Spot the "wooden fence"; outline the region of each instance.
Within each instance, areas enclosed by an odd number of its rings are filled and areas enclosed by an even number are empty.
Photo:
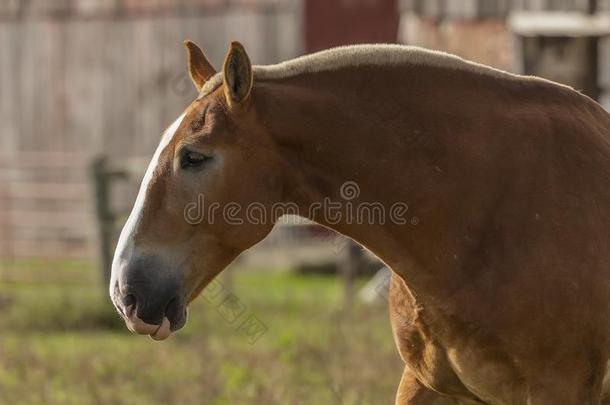
[[[91,214],[89,183],[87,172],[88,159],[82,154],[65,152],[61,153],[30,152],[16,155],[0,154],[0,233],[0,257],[82,257],[88,255],[94,222]]]
[[[113,162],[120,162],[140,156],[150,158],[163,131],[195,97],[196,93],[186,73],[186,58],[182,43],[187,37],[198,42],[215,65],[219,67],[230,40],[240,40],[245,44],[254,63],[271,63],[293,57],[300,53],[300,2],[290,0],[251,4],[217,1],[215,7],[122,13],[79,13],[44,9],[52,3],[45,1],[24,2],[40,6],[30,13],[10,12],[6,3],[0,4],[0,257],[63,256],[86,257],[95,252],[95,220],[89,167],[96,156],[106,156]],[[133,201],[132,188],[124,186],[126,191],[114,194],[122,207]],[[87,3],[61,1],[53,4],[61,5]]]

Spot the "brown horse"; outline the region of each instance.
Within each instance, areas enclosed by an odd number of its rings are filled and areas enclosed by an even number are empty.
[[[380,45],[338,48],[272,66],[252,67],[243,46],[231,43],[221,73],[217,73],[197,46],[187,41],[190,77],[201,94],[165,133],[144,178],[135,206],[122,232],[115,255],[109,294],[131,330],[162,340],[185,324],[187,304],[238,255],[265,237],[285,207],[356,240],[380,257],[394,272],[390,296],[390,316],[398,349],[406,365],[395,402],[402,404],[593,404],[602,401],[610,344],[610,117],[597,103],[570,88],[540,79],[513,75],[444,54],[411,47]],[[374,221],[346,215],[357,204],[377,207],[386,214]],[[194,221],[190,214],[193,204],[213,207]],[[344,184],[357,185],[357,192],[346,195]]]

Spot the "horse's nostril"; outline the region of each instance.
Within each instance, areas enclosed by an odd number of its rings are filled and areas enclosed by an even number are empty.
[[[173,297],[168,303],[165,308],[165,316],[172,322],[174,322],[180,318],[181,312],[181,306],[179,305],[179,301],[177,297]]]
[[[177,300],[176,297],[172,297],[174,298],[170,299],[165,308],[165,315],[169,317],[170,314],[171,316],[171,312],[175,311],[175,308]]]
[[[137,300],[134,294],[128,294],[123,297],[122,302],[126,309],[127,308],[128,308],[135,305],[137,302]]]

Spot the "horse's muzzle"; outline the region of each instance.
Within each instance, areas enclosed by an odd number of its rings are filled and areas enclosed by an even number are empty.
[[[154,267],[155,260],[149,257],[134,260],[125,268],[123,273],[115,285],[112,297],[113,302],[119,312],[123,317],[127,326],[132,332],[149,335],[156,340],[164,340],[173,332],[185,326],[187,316],[186,303],[181,293],[182,289],[174,276]]]

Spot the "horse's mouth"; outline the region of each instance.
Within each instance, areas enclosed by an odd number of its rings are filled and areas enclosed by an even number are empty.
[[[156,330],[155,332],[149,335],[153,340],[155,340],[159,341],[167,339],[172,333],[171,328],[171,324],[167,317],[164,317],[164,318],[161,324]]]
[[[166,316],[164,316],[160,324],[156,324],[147,323],[138,316],[136,306],[130,306],[126,308],[116,305],[115,305],[125,323],[127,328],[132,332],[141,335],[148,335],[154,340],[160,341],[168,338],[174,332],[179,330],[186,324],[187,314],[188,312],[186,307],[183,307],[182,311],[182,315],[176,316],[175,312],[171,320]]]
[[[123,318],[127,327],[131,332],[142,335],[149,335],[153,340],[160,341],[165,340],[175,332],[184,326],[184,322],[176,327],[172,327],[170,320],[166,317],[164,317],[160,325],[147,324],[136,316],[128,317],[124,316]]]

